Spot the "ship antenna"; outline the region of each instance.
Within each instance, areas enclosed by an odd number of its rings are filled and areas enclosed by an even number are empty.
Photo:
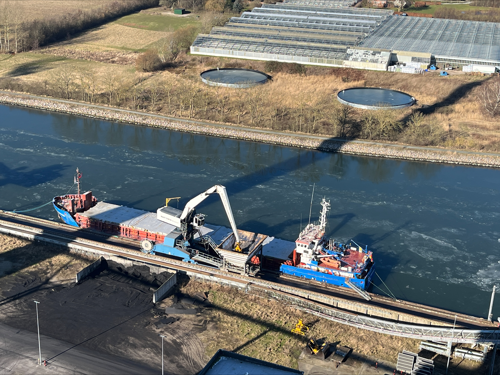
[[[310,224],[311,221],[312,207],[314,194],[315,184],[314,182],[313,187],[311,201],[310,207],[309,222],[308,224]]]
[[[82,174],[80,172],[78,167],[77,166],[76,173],[76,174],[74,178],[74,183],[77,184],[78,195],[80,195],[80,180],[82,176]]]

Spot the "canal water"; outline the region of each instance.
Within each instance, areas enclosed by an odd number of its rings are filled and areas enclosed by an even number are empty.
[[[318,220],[321,198],[328,198],[332,205],[326,234],[342,241],[354,241],[373,250],[378,272],[383,282],[376,277],[373,291],[383,294],[384,283],[396,297],[486,318],[493,284],[500,279],[500,170],[357,157],[179,133],[0,105],[0,208],[6,210],[26,210],[49,202],[53,196],[75,191],[72,178],[78,166],[83,174],[82,189],[91,189],[100,200],[152,211],[163,205],[167,197],[181,197],[178,207],[182,208],[189,199],[218,183],[227,187],[238,228],[262,233],[293,241],[309,219],[311,193],[315,185],[311,220]],[[207,222],[229,226],[219,196],[213,196],[200,205],[198,211],[208,215]],[[28,213],[34,216],[58,220],[50,205]],[[493,316],[500,316],[500,295]]]

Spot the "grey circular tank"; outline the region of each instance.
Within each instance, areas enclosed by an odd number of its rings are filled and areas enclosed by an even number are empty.
[[[264,73],[255,70],[232,68],[219,68],[205,71],[200,74],[202,81],[207,84],[213,86],[221,86],[235,88],[247,88],[266,83],[270,77]]]
[[[352,88],[344,90],[338,92],[337,97],[338,101],[342,103],[353,107],[365,109],[372,109],[376,110],[381,109],[398,109],[408,107],[415,103],[415,98],[403,92],[387,89],[377,88],[361,87],[359,88]]]

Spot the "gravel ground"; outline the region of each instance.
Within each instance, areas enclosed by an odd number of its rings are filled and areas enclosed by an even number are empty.
[[[33,332],[37,330],[34,299],[39,301],[40,334],[72,344],[72,348],[88,349],[130,360],[161,371],[161,334],[166,336],[164,340],[165,374],[194,374],[202,369],[207,361],[202,344],[196,334],[206,330],[203,317],[198,314],[188,314],[170,320],[164,309],[171,304],[170,299],[154,305],[152,301],[152,293],[167,277],[163,274],[151,274],[146,266],[125,267],[113,262],[108,262],[108,268],[76,285],[75,274],[92,261],[69,253],[64,248],[50,245],[38,245],[31,242],[0,234],[0,323],[22,330]]]
[[[500,155],[498,154],[408,146],[359,141],[346,142],[322,137],[297,134],[292,134],[204,122],[200,121],[175,119],[158,115],[63,100],[0,91],[0,103],[27,107],[120,122],[198,134],[259,142],[300,148],[315,149],[323,151],[397,159],[421,161],[500,168]]]

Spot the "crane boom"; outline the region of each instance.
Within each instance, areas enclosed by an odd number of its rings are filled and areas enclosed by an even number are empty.
[[[187,239],[191,238],[192,232],[192,225],[197,226],[201,225],[199,219],[197,222],[197,216],[204,215],[195,215],[195,208],[209,196],[214,193],[218,193],[221,199],[235,237],[235,242],[237,245],[235,249],[239,249],[240,238],[237,229],[228,196],[225,187],[221,185],[215,185],[204,192],[193,198],[188,202],[182,212],[178,210],[166,206],[157,210],[157,215],[158,219],[173,225],[179,228],[181,228]]]
[[[210,195],[214,193],[218,193],[221,199],[232,229],[235,236],[236,243],[240,243],[240,240],[234,218],[229,200],[225,186],[219,185],[215,185],[192,199],[187,203],[180,217],[180,221],[183,222],[194,210],[194,209]]]

